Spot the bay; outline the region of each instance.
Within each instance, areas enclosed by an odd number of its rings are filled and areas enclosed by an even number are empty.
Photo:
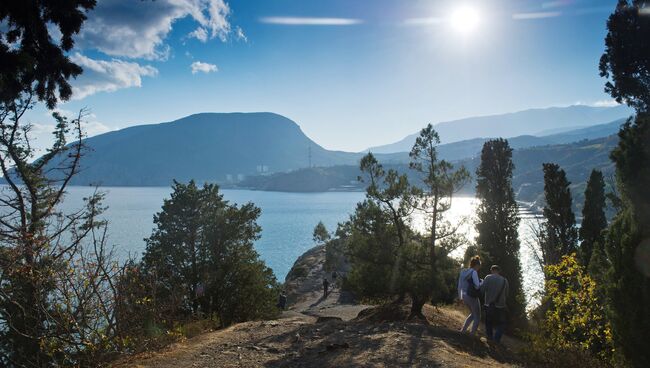
[[[225,200],[239,204],[250,202],[261,208],[261,215],[258,223],[262,228],[261,238],[254,245],[261,257],[274,272],[279,281],[283,281],[295,260],[307,250],[314,246],[312,236],[313,228],[321,220],[331,232],[335,230],[338,223],[346,220],[354,210],[357,203],[363,200],[364,192],[293,193],[222,189]],[[114,245],[120,255],[139,258],[145,247],[145,238],[151,235],[154,226],[153,221],[154,214],[160,211],[164,199],[169,197],[171,189],[167,187],[104,187],[99,189],[106,194],[104,204],[108,207],[102,217],[109,222],[109,244]],[[531,222],[535,221],[536,216],[520,208],[521,217],[520,236],[522,243],[520,250],[525,292],[531,305],[536,304],[537,294],[542,288],[543,276],[531,250],[527,244],[532,235],[530,229]],[[461,223],[460,231],[466,235],[468,245],[475,239],[474,214],[478,201],[473,197],[455,197],[448,218],[452,223]],[[83,199],[95,192],[93,187],[70,187],[61,208],[65,212],[79,208],[83,203]],[[416,215],[412,223],[416,229],[424,230],[423,220]],[[465,250],[463,246],[452,254],[461,259]]]

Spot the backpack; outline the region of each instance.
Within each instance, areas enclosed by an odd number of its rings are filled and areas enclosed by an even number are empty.
[[[467,295],[474,298],[478,298],[480,294],[479,289],[477,289],[474,285],[472,278],[473,272],[475,272],[473,269],[472,271],[466,279],[466,282],[468,282],[467,293]]]

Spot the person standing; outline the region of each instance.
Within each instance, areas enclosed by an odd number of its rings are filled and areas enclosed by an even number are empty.
[[[324,278],[323,279],[323,283],[324,297],[327,297],[328,295],[329,282],[326,277]]]
[[[466,332],[470,324],[472,324],[471,333],[473,336],[476,332],[480,323],[481,313],[479,294],[479,290],[481,285],[481,281],[478,276],[478,272],[481,266],[480,256],[474,256],[471,260],[468,268],[461,270],[458,282],[459,297],[471,312],[467,317],[461,330],[462,333]]]
[[[503,334],[507,317],[507,306],[506,302],[509,289],[509,285],[507,279],[500,275],[500,268],[497,264],[490,267],[491,274],[486,276],[480,288],[481,292],[485,293],[484,304],[486,311],[486,318],[485,323],[486,333],[488,340],[492,340],[499,343]]]

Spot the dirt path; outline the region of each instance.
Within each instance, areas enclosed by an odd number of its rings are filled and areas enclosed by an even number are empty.
[[[490,345],[483,339],[472,337],[456,331],[464,319],[464,312],[454,307],[436,308],[426,305],[425,314],[429,320],[428,324],[400,320],[387,322],[375,312],[380,309],[364,311],[362,317],[356,318],[359,312],[370,307],[354,304],[350,297],[335,287],[325,298],[322,292],[322,278],[326,276],[322,268],[324,250],[317,247],[306,253],[295,263],[302,268],[299,276],[288,277],[287,288],[290,306],[278,320],[242,323],[223,330],[209,333],[172,345],[160,352],[143,354],[124,360],[114,367],[190,368],[199,367],[415,367],[512,367],[508,352],[499,346]]]

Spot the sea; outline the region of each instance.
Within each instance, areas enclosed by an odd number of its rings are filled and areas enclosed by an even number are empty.
[[[283,282],[297,257],[315,245],[312,236],[314,227],[321,220],[330,232],[335,231],[337,224],[348,219],[358,202],[364,199],[365,194],[361,192],[296,193],[222,189],[225,200],[238,205],[251,202],[262,209],[258,224],[262,227],[261,238],[255,242],[255,247],[260,256],[274,272],[279,281]],[[150,236],[154,227],[153,216],[162,209],[163,200],[170,197],[171,187],[103,187],[98,189],[105,194],[104,204],[107,208],[101,217],[108,221],[108,245],[115,246],[118,256],[139,258],[145,248],[145,238]],[[519,229],[521,244],[520,254],[523,274],[524,290],[530,305],[537,304],[538,296],[543,287],[543,274],[534,254],[534,237],[531,229],[539,217],[522,206],[520,210],[521,224]],[[460,233],[465,234],[466,244],[451,254],[462,259],[465,247],[473,242],[476,235],[473,225],[477,201],[474,197],[462,196],[453,198],[451,210],[447,213],[450,223],[459,226]],[[74,186],[68,188],[67,194],[61,206],[63,212],[73,211],[83,205],[83,199],[93,194],[96,189],[92,187]],[[423,215],[414,214],[412,224],[415,229],[426,231]]]

